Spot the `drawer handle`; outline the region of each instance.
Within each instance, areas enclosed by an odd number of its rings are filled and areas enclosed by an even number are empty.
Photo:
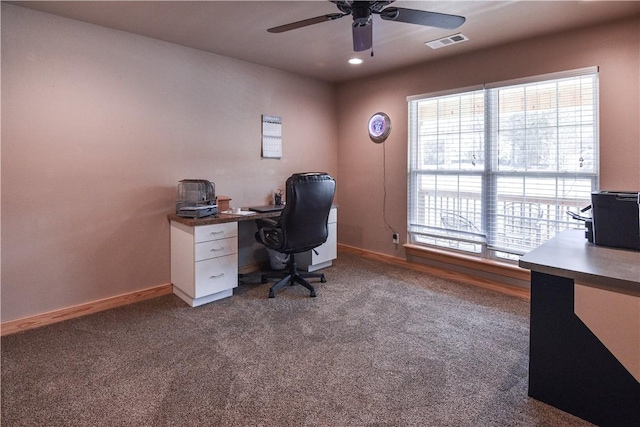
[[[225,232],[223,231],[213,231],[209,234],[222,234]]]
[[[222,251],[224,250],[224,247],[219,247],[221,248],[214,248],[210,249],[211,252]]]
[[[223,274],[225,273],[221,273],[217,275],[214,275],[210,276],[210,279],[214,279],[219,278],[225,275]]]

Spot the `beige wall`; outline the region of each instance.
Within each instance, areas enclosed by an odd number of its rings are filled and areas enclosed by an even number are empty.
[[[339,143],[338,148],[341,193],[350,197],[341,199],[338,226],[340,243],[390,255],[404,257],[403,247],[392,244],[390,227],[400,232],[401,243],[406,242],[407,198],[407,96],[598,65],[600,72],[600,168],[602,189],[640,191],[640,19],[636,17],[611,24],[534,39],[425,64],[383,75],[342,84],[338,88]],[[373,144],[368,137],[366,124],[370,116],[377,111],[385,111],[392,119],[392,132],[384,144]]]
[[[293,171],[324,170],[339,178],[339,242],[403,258],[404,250],[391,244],[391,227],[406,239],[407,106],[405,96],[595,65],[600,66],[601,122],[601,188],[640,190],[639,80],[640,56],[640,23],[638,19],[527,41],[410,68],[388,74],[335,86],[279,71],[146,38],[2,4],[2,246],[2,318],[3,322],[168,283],[170,243],[166,214],[172,212],[177,181],[185,177],[214,180],[218,193],[232,196],[235,207],[264,201]],[[282,160],[260,159],[260,114],[281,115],[284,122],[284,155]],[[393,131],[385,144],[372,144],[366,133],[366,122],[375,111],[385,111],[393,121]],[[251,239],[251,230],[244,230],[245,238]]]
[[[266,202],[272,191],[280,187],[292,172],[316,170],[337,174],[337,124],[334,89],[332,85],[240,61],[2,3],[2,286],[1,290],[3,322],[160,285],[170,283],[170,243],[167,216],[174,208],[177,181],[184,178],[200,178],[215,181],[217,193],[232,196],[235,207]],[[260,159],[261,114],[281,115],[283,122],[283,159]]]

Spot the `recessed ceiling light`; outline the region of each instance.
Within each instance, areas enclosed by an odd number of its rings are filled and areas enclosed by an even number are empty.
[[[348,60],[348,64],[349,63],[353,65],[358,65],[363,63],[364,61],[360,58],[352,58]]]

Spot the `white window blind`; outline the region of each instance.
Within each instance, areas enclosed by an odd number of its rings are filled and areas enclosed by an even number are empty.
[[[408,229],[413,243],[431,244],[509,258],[526,252],[563,229],[581,225],[566,215],[568,209],[576,211],[590,203],[590,192],[596,190],[598,182],[597,69],[585,69],[569,72],[463,90],[457,93],[423,95],[409,98],[409,208]]]

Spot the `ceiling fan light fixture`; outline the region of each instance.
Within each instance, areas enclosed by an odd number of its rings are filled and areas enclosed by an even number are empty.
[[[348,61],[349,64],[354,65],[359,65],[363,63],[364,61],[364,60],[360,58],[357,58],[353,57],[355,58],[350,58]]]

